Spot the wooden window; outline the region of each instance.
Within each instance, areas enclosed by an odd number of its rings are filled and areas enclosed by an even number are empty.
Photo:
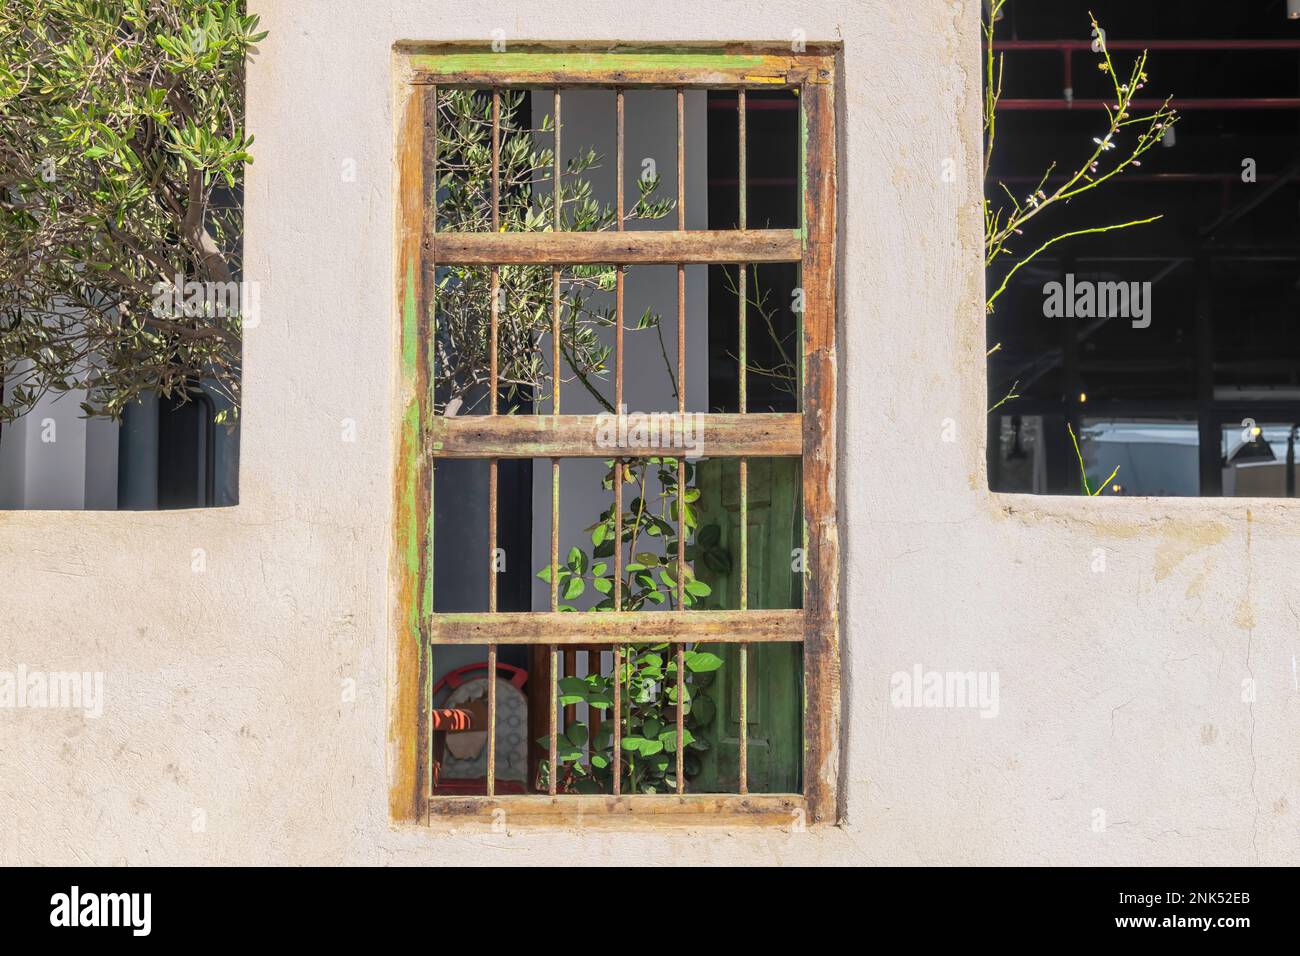
[[[511,822],[655,823],[835,821],[837,815],[839,697],[838,574],[835,491],[836,289],[835,56],[827,47],[795,53],[775,48],[593,50],[550,46],[497,52],[466,46],[399,45],[397,298],[400,306],[399,397],[403,411],[397,438],[394,632],[396,679],[390,726],[390,812],[395,819],[420,821],[445,816],[492,818],[503,809]],[[496,549],[499,462],[511,459],[549,459],[552,485],[551,570],[559,570],[559,471],[562,458],[610,458],[594,415],[561,414],[559,376],[544,412],[512,415],[498,396],[498,295],[503,269],[514,266],[549,268],[554,278],[550,367],[560,369],[560,266],[610,265],[617,273],[613,388],[617,407],[622,405],[625,344],[623,310],[623,270],[653,264],[677,267],[677,371],[685,369],[684,268],[689,264],[727,265],[741,284],[755,263],[795,263],[802,306],[798,333],[797,412],[775,413],[746,410],[745,307],[739,308],[739,412],[698,416],[713,473],[735,475],[740,491],[738,608],[729,610],[688,608],[687,531],[678,526],[672,610],[622,610],[623,547],[615,548],[613,611],[564,611],[553,585],[549,611],[499,612],[492,554]],[[440,647],[488,645],[488,674],[496,674],[500,645],[530,645],[546,666],[528,678],[545,719],[538,730],[549,739],[546,767],[557,768],[557,740],[567,719],[558,698],[558,675],[579,648],[597,661],[612,656],[617,674],[627,648],[655,643],[668,645],[665,684],[676,681],[675,700],[684,700],[685,656],[702,646],[728,645],[735,676],[738,769],[711,769],[710,781],[734,779],[734,793],[687,792],[680,745],[668,793],[624,793],[622,719],[608,721],[614,737],[610,793],[564,793],[553,771],[537,793],[497,792],[496,680],[488,680],[486,704],[451,714],[431,707],[432,655]],[[557,202],[540,231],[504,231],[498,223],[501,97],[523,87],[545,96],[558,121],[568,90],[609,89],[617,99],[618,216],[608,231],[566,231]],[[431,490],[436,463],[452,459],[488,459],[488,555],[482,567],[491,600],[486,613],[435,613],[432,593],[433,527]],[[449,264],[480,266],[489,276],[492,299],[486,414],[449,416],[435,411],[438,268]],[[738,114],[740,217],[735,230],[687,230],[685,217],[683,96],[696,89],[735,91]],[[801,765],[797,793],[748,793],[747,669],[752,653],[778,643],[803,651],[779,659],[802,669]],[[795,229],[748,228],[745,219],[746,96],[783,89],[798,99],[801,225]],[[677,91],[675,229],[624,230],[624,96],[645,89]],[[491,220],[482,231],[445,231],[438,222],[440,92],[475,88],[491,107]],[[803,508],[798,563],[801,607],[778,609],[747,608],[749,492],[775,476],[794,477]],[[478,796],[445,795],[434,785],[431,747],[444,731],[477,723],[487,732],[486,792]],[[686,455],[653,437],[650,444],[618,451],[616,462],[661,456],[677,469],[677,521],[684,512]],[[623,481],[612,482],[614,540],[622,541]],[[564,123],[555,122],[555,194],[563,168]],[[600,715],[623,714],[620,681],[614,680],[614,705]],[[680,377],[677,412],[686,413],[685,378]],[[676,742],[683,739],[682,707],[677,708]]]

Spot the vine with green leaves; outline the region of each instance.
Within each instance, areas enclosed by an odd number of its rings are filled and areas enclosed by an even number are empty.
[[[674,650],[668,643],[624,646],[620,672],[560,678],[560,706],[584,704],[598,716],[571,722],[557,740],[558,791],[611,792],[613,769],[613,680],[621,680],[620,711],[624,792],[653,793],[675,790],[677,741],[677,665]],[[560,590],[563,611],[578,610],[572,602],[592,590],[602,596],[591,610],[614,611],[615,549],[621,546],[631,559],[622,566],[620,610],[677,609],[676,553],[678,545],[677,458],[654,457],[644,459],[618,458],[607,461],[602,487],[610,492],[619,476],[632,493],[622,517],[622,538],[616,542],[614,505],[604,510],[596,523],[584,530],[591,540],[591,550],[574,546],[553,576],[550,565],[538,572],[538,577]],[[683,700],[683,772],[688,780],[700,770],[696,755],[710,746],[701,733],[713,720],[717,708],[706,691],[723,659],[699,645],[684,650]],[[684,461],[685,492],[680,524],[688,538],[684,551],[688,562],[709,554],[716,561],[716,536],[696,535],[698,517],[693,506],[702,492],[694,485],[695,464]],[[709,585],[695,577],[690,563],[686,564],[680,607],[691,607],[712,593]],[[541,788],[549,785],[549,761],[542,761]],[[549,736],[537,741],[548,748]]]

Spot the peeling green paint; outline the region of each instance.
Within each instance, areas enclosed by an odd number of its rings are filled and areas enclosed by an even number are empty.
[[[402,429],[403,433],[402,448],[409,459],[405,464],[405,486],[403,490],[403,500],[407,521],[405,547],[405,558],[407,570],[415,577],[419,574],[419,536],[417,501],[416,467],[418,460],[418,445],[420,406],[418,399],[413,399],[408,404],[403,417]]]
[[[402,349],[403,371],[408,378],[414,378],[416,367],[418,340],[417,315],[416,264],[413,259],[407,259],[405,286],[403,302]]]
[[[457,74],[561,72],[570,73],[588,73],[618,71],[635,72],[669,69],[750,69],[761,70],[784,65],[784,58],[760,54],[738,54],[721,51],[663,52],[643,52],[633,50],[612,52],[482,52],[415,54],[410,59],[415,69],[437,77],[454,79]]]

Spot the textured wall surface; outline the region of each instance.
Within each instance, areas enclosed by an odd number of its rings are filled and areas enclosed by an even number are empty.
[[[248,335],[240,507],[200,513],[0,513],[0,668],[104,671],[104,716],[31,709],[0,710],[0,862],[195,863],[774,862],[1005,863],[1297,863],[1300,696],[1295,683],[1300,515],[1296,502],[1125,499],[1057,500],[989,495],[984,478],[984,349],[980,244],[978,3],[941,0],[826,2],[490,2],[251,0],[272,33],[250,75],[249,128],[257,135],[247,192],[250,277],[262,282],[262,323]],[[391,827],[387,819],[386,743],[394,354],[392,42],[399,39],[486,39],[499,27],[511,39],[720,40],[806,38],[842,41],[842,499],[846,825],[800,832],[698,832],[454,831]],[[890,675],[920,663],[925,670],[997,672],[999,713],[890,706]],[[942,181],[944,159],[955,160],[956,182]],[[1242,701],[1244,679],[1255,680],[1255,702]],[[355,182],[340,176],[345,159],[356,161]]]

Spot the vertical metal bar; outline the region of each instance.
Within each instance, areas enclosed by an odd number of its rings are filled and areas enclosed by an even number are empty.
[[[562,199],[561,182],[561,91],[557,88],[554,92],[553,121],[554,131],[553,168],[553,222],[555,231],[560,231]]]
[[[615,456],[613,473],[614,491],[614,557],[613,612],[622,612],[622,579],[623,567],[622,522],[624,465],[621,458]],[[616,796],[621,795],[621,767],[622,714],[621,701],[622,647],[615,644],[613,651],[612,750],[612,792]],[[621,415],[623,406],[624,371],[624,265],[616,266],[615,393],[615,412]],[[625,120],[624,92],[620,87],[616,92],[617,129],[616,134],[616,179],[617,231],[624,231]]]
[[[487,795],[493,797],[495,788],[497,707],[496,682],[498,645],[494,642],[488,645],[487,669],[488,673],[488,726]],[[489,612],[497,612],[497,588],[495,555],[497,543],[498,489],[498,462],[494,459],[490,462],[489,484]]]
[[[676,92],[677,130],[677,217],[679,230],[685,230],[685,165],[684,142],[685,127],[684,122],[684,89],[679,87]]]
[[[612,760],[613,794],[617,796],[621,791],[621,766],[622,714],[621,705],[622,647],[616,644],[613,649],[613,666],[612,739],[613,755]],[[613,610],[616,614],[622,610],[622,554],[623,463],[621,458],[615,457],[613,470],[615,495],[614,500],[614,563]],[[622,319],[621,296],[619,296],[618,320],[621,326]]]
[[[553,415],[560,415],[561,373],[560,369],[561,353],[560,326],[560,287],[561,271],[558,265],[552,265],[552,307]],[[553,227],[556,232],[561,231],[562,186],[561,181],[561,93],[557,88],[554,94],[554,144],[553,167]]]
[[[491,324],[490,368],[490,414],[497,415],[498,399],[498,347],[499,325],[500,269],[495,264],[491,272],[492,298],[490,306]],[[491,219],[493,233],[500,231],[500,90],[494,87],[492,109],[492,145],[491,198],[492,202]]]
[[[488,644],[488,705],[486,792],[489,797],[495,795],[497,705],[496,692],[497,657],[498,652],[497,643]],[[498,608],[498,596],[496,558],[498,539],[498,490],[499,462],[494,458],[489,461],[489,611],[495,613]],[[500,269],[494,265],[491,272],[491,294],[490,391],[489,414],[495,416],[498,412],[498,361]],[[492,107],[492,231],[499,232],[500,164],[500,89],[494,87]]]
[[[738,790],[742,795],[748,793],[748,645],[742,642],[738,649],[739,715],[738,754]],[[739,610],[748,610],[748,459],[742,456],[739,460]],[[738,381],[738,411],[743,414],[747,412],[747,264],[738,264],[738,352],[739,358]],[[738,225],[741,232],[747,228],[747,157],[746,92],[743,87],[738,90],[738,174],[739,194]]]
[[[495,791],[497,706],[496,687],[498,645],[494,642],[488,645],[487,669],[488,673],[487,700],[488,717],[487,764],[486,791],[488,796],[493,796]],[[496,563],[495,558],[497,546],[498,516],[498,462],[493,458],[490,462],[489,482],[489,612],[496,613],[498,604]]]
[[[560,412],[561,379],[560,292],[561,271],[558,265],[552,265],[552,332],[553,400],[552,414],[558,416]],[[553,216],[553,228],[555,232],[561,231],[562,219],[561,215],[562,199],[561,166],[561,93],[558,87],[554,93]],[[558,461],[555,467],[558,472]]]
[[[549,691],[549,794],[556,795],[559,770],[557,759],[558,713],[558,679],[559,655],[556,644],[550,646]],[[554,456],[551,460],[552,470],[551,560],[551,611],[558,611],[558,601],[560,460]],[[560,364],[560,268],[552,267],[553,402],[552,414],[558,416],[560,412],[561,379]],[[554,128],[553,183],[554,230],[560,232],[562,199],[561,182],[561,91],[557,88],[554,93],[553,123]]]
[[[500,109],[501,101],[499,88],[493,88],[492,113],[492,227],[494,232],[499,231],[500,154]]]
[[[676,725],[676,766],[675,770],[676,784],[676,792],[680,794],[684,793],[684,722],[685,706],[684,655],[685,645],[677,642],[676,649],[677,692]]]
[[[617,227],[618,231],[624,231],[624,151],[625,147],[624,100],[624,91],[619,87],[616,91],[616,185]]]
[[[593,705],[587,704],[588,722],[588,762],[593,781],[595,776],[595,769],[594,758],[596,754],[595,742],[602,722],[599,716],[599,710]],[[599,676],[601,668],[601,653],[598,645],[593,645],[587,649],[587,665],[588,677],[594,675]]]
[[[738,775],[739,793],[748,794],[748,644],[742,641],[738,648]],[[739,610],[748,610],[748,461],[742,457],[739,462]]]
[[[621,794],[621,739],[622,709],[621,692],[622,648],[619,644],[613,647],[613,659],[614,673],[612,706],[613,720],[613,760],[612,764],[613,786],[613,793],[616,797]]]
[[[557,712],[559,655],[553,643],[550,647],[549,690],[550,697],[549,704],[549,760],[548,791],[553,797],[557,792],[557,785],[559,770],[557,763],[558,716]]]
[[[426,113],[431,141],[429,145],[430,157],[428,178],[421,179],[421,190],[429,193],[420,197],[427,218],[429,234],[435,233],[437,228],[439,125],[438,86],[431,87],[423,109],[428,110],[428,102],[432,103],[431,116]],[[427,635],[422,628],[421,660],[423,664],[423,692],[421,696],[424,708],[418,733],[424,737],[422,746],[425,776],[426,812],[434,789],[433,736],[429,729],[432,709],[433,665],[433,647],[422,638]],[[434,554],[433,523],[429,522],[430,532],[420,565],[422,574],[433,575],[434,569],[425,563]],[[434,308],[430,309],[430,335],[436,335],[436,282],[427,301],[434,301]],[[436,476],[436,468],[430,467],[429,472],[430,499],[428,504],[429,514],[433,514]],[[417,582],[418,587],[424,587],[426,578]],[[429,281],[421,275],[421,282]],[[436,374],[436,366],[429,371]]]
[[[616,139],[616,180],[617,230],[621,232],[625,229],[624,188],[625,157],[624,91],[618,88],[616,95],[617,128]],[[623,398],[623,300],[624,266],[616,265],[616,307],[617,319],[615,335],[615,411],[620,414]]]
[[[548,785],[550,794],[555,795],[558,775],[557,753],[558,715],[557,710],[559,653],[555,644],[551,644],[549,668],[549,774]],[[558,611],[559,529],[559,494],[560,460],[552,457],[551,554],[551,589],[550,611]]]
[[[571,648],[564,651],[564,677],[577,676],[577,650]],[[564,709],[564,721],[563,728],[566,732],[577,720],[577,704],[567,704]]]
[[[678,521],[676,578],[678,611],[684,610],[685,586],[685,541],[688,531],[685,513],[685,459],[680,449],[677,458],[677,489]],[[677,370],[678,414],[684,430],[685,423],[685,266],[679,262],[677,269]],[[676,790],[678,794],[684,793],[684,717],[685,711],[684,644],[678,642],[676,649],[677,702],[676,715]],[[677,217],[679,230],[685,230],[685,153],[684,90],[679,87],[677,91]]]

